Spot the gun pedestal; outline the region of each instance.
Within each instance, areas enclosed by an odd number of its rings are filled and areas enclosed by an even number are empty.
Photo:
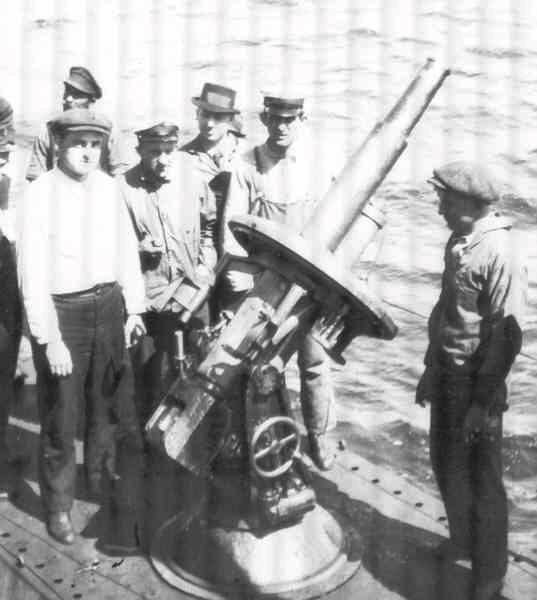
[[[162,525],[153,542],[150,555],[156,570],[172,585],[195,596],[210,599],[269,597],[304,599],[317,597],[342,585],[359,568],[361,551],[359,534],[351,523],[319,506],[300,457],[298,428],[286,410],[284,367],[306,335],[312,335],[333,359],[344,365],[343,353],[353,339],[361,334],[391,340],[398,330],[378,299],[349,270],[367,244],[363,237],[354,245],[351,236],[373,235],[380,224],[377,211],[366,204],[405,147],[408,136],[448,73],[428,60],[385,120],[376,126],[351,159],[306,226],[302,233],[249,215],[232,219],[229,226],[258,270],[255,286],[244,298],[230,321],[212,339],[206,355],[194,371],[174,385],[146,426],[147,439],[191,472],[211,477],[213,484],[206,499]]]

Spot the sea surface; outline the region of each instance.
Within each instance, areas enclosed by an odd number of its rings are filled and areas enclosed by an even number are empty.
[[[453,71],[410,138],[408,148],[377,193],[386,200],[389,222],[367,257],[371,285],[382,297],[401,332],[393,342],[358,339],[348,353],[346,366],[334,368],[338,395],[339,430],[349,445],[369,457],[395,469],[434,491],[427,450],[428,411],[414,405],[414,393],[426,345],[426,319],[439,293],[443,246],[449,236],[426,181],[435,166],[465,157],[485,163],[510,187],[501,209],[511,215],[520,233],[516,240],[528,263],[529,291],[524,347],[513,372],[511,407],[505,418],[505,467],[511,510],[511,530],[528,552],[537,553],[537,289],[536,199],[537,165],[537,3],[526,0],[394,0],[231,0],[227,2],[202,0],[21,0],[2,4],[0,51],[1,94],[14,104],[19,146],[14,162],[14,206],[22,190],[29,143],[41,124],[60,108],[63,81],[70,65],[85,65],[92,70],[105,92],[99,107],[111,116],[125,136],[125,150],[135,160],[131,132],[165,118],[177,122],[186,141],[197,129],[191,97],[198,95],[205,80],[235,87],[249,142],[256,143],[264,138],[258,118],[263,90],[306,96],[309,138],[321,154],[349,154],[388,111],[426,57],[434,57]],[[319,165],[311,165],[314,178]]]

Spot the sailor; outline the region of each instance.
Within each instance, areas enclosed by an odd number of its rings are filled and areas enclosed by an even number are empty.
[[[8,469],[9,455],[6,440],[6,435],[10,406],[13,400],[14,390],[13,384],[17,361],[17,356],[21,334],[21,325],[22,319],[14,250],[14,225],[9,205],[9,195],[11,179],[9,173],[10,156],[14,146],[13,111],[8,101],[0,96],[0,280],[2,289],[0,293],[0,498],[6,497],[8,490]]]
[[[451,232],[445,251],[441,294],[429,318],[429,344],[424,361],[426,367],[417,387],[416,402],[421,405],[431,404],[430,452],[433,469],[444,501],[450,529],[450,539],[439,547],[439,555],[445,559],[471,558],[474,582],[474,600],[490,600],[500,590],[507,567],[507,501],[502,476],[502,416],[507,407],[507,376],[522,344],[521,319],[526,290],[526,273],[517,253],[513,225],[494,208],[501,196],[501,187],[481,165],[465,161],[447,164],[433,171],[432,184],[439,198],[439,211]]]
[[[243,156],[244,166],[235,170],[231,178],[224,217],[225,225],[232,215],[250,214],[281,223],[291,227],[300,232],[317,203],[333,182],[337,169],[331,169],[332,161],[319,161],[311,147],[303,143],[302,134],[305,120],[304,97],[265,95],[260,118],[268,133],[266,141],[250,150]],[[301,404],[310,444],[311,455],[316,465],[323,470],[329,469],[333,462],[333,453],[329,449],[325,435],[331,419],[335,404],[329,364],[324,350],[311,336],[307,336],[299,350],[297,358],[301,384]],[[253,285],[252,275],[241,270],[229,270],[225,275],[220,294],[231,307],[243,293]],[[224,250],[233,255],[244,255],[244,251],[234,240],[230,233],[224,225]]]
[[[215,218],[211,225],[214,230],[214,243],[219,259],[222,253],[223,235],[222,229],[223,225],[222,213],[228,189],[230,174],[241,154],[244,135],[239,110],[235,107],[236,97],[236,91],[231,88],[211,83],[205,83],[200,96],[192,97],[192,102],[197,108],[196,114],[199,132],[195,138],[181,147],[181,151],[188,153],[194,158],[194,165],[204,182],[208,184],[214,196]]]
[[[180,131],[174,123],[162,122],[136,132],[140,162],[118,178],[122,194],[129,212],[138,242],[138,247],[145,284],[146,308],[144,319],[149,337],[154,340],[155,352],[147,362],[144,371],[144,387],[149,401],[143,411],[147,418],[161,399],[171,382],[176,344],[175,331],[182,330],[185,335],[185,344],[189,343],[189,332],[208,326],[208,309],[205,300],[214,279],[213,271],[216,261],[212,227],[215,217],[211,193],[194,166],[194,157],[176,150]],[[193,307],[190,302],[197,297],[202,300],[200,306]]]
[[[98,168],[102,149],[111,127],[109,120],[87,108],[68,109],[49,124],[55,140],[58,162],[54,168],[38,177],[28,188],[21,207],[19,253],[23,301],[32,338],[38,385],[41,437],[39,463],[41,496],[46,510],[46,521],[49,534],[64,543],[71,544],[75,536],[70,516],[75,488],[76,468],[74,440],[80,414],[85,398],[87,441],[86,464],[92,465],[90,479],[101,466],[115,415],[117,390],[126,366],[126,346],[136,333],[143,333],[144,284],[140,268],[137,244],[126,208],[114,180]]]
[[[74,66],[70,68],[68,77],[64,81],[63,110],[74,108],[91,108],[102,96],[102,90],[90,71],[84,67]],[[49,128],[45,126],[34,140],[29,163],[26,174],[26,179],[31,182],[44,172],[52,169],[55,164],[57,158],[54,151],[54,145]],[[101,153],[101,168],[106,172],[112,175],[116,174],[126,167],[120,160],[118,148],[113,131],[108,136]]]

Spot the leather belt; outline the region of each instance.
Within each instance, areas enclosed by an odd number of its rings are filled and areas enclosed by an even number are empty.
[[[91,288],[84,290],[73,292],[61,294],[53,294],[54,297],[62,299],[75,298],[88,298],[102,295],[110,291],[116,284],[116,282],[109,282],[107,283],[97,284]]]

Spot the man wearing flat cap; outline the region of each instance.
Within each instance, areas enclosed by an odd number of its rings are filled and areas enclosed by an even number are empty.
[[[146,363],[142,374],[145,405],[142,410],[142,418],[146,420],[162,398],[173,377],[173,359],[175,352],[175,332],[181,330],[187,335],[193,329],[199,329],[208,324],[207,295],[213,282],[216,257],[210,224],[214,218],[208,187],[202,180],[193,164],[195,159],[189,155],[177,151],[179,131],[175,124],[163,122],[136,132],[140,162],[118,178],[121,191],[130,215],[136,236],[145,285],[146,303],[145,321],[148,334],[154,341],[155,351]]]
[[[426,367],[417,387],[416,402],[421,405],[431,404],[430,454],[433,468],[446,509],[451,538],[440,546],[437,554],[444,559],[471,558],[474,578],[474,600],[490,600],[500,590],[507,567],[507,501],[502,476],[502,416],[507,407],[507,377],[522,343],[521,322],[526,290],[526,273],[516,250],[515,233],[509,220],[498,213],[495,206],[501,197],[501,186],[481,165],[459,160],[436,169],[430,181],[439,197],[439,211],[452,233],[445,250],[441,294],[429,318],[429,344],[424,361]]]
[[[46,510],[47,528],[50,534],[63,543],[72,543],[75,538],[70,516],[75,487],[76,468],[74,440],[80,412],[84,403],[86,408],[87,452],[85,456],[90,482],[98,482],[117,408],[116,396],[126,368],[126,346],[137,332],[145,331],[140,314],[144,312],[144,284],[140,268],[137,245],[128,214],[115,180],[98,168],[101,152],[111,126],[109,120],[87,108],[68,109],[49,124],[57,147],[58,163],[53,169],[41,175],[27,190],[20,212],[19,262],[22,294],[31,333],[37,374],[41,428],[39,466],[41,495]]]
[[[64,80],[63,111],[75,108],[91,108],[102,96],[102,90],[90,71],[84,67],[74,66],[70,68],[68,78]],[[34,140],[29,163],[26,174],[26,179],[31,182],[44,172],[52,169],[57,159],[54,149],[55,148],[52,133],[47,125]],[[120,161],[119,153],[114,134],[112,129],[107,135],[105,143],[101,153],[100,165],[103,170],[112,175],[119,173],[126,166]]]
[[[308,146],[303,143],[302,134],[305,119],[304,108],[304,98],[296,96],[265,95],[260,118],[268,133],[266,141],[247,152],[243,157],[244,166],[232,174],[223,219],[224,250],[231,255],[244,256],[245,252],[236,242],[226,226],[232,215],[250,214],[278,222],[301,231],[317,203],[331,185],[339,170],[333,160],[323,160]],[[312,459],[319,468],[325,470],[332,466],[333,454],[328,447],[325,435],[334,415],[335,402],[328,359],[324,350],[311,336],[307,336],[297,356],[301,387],[301,401],[304,420],[308,433]],[[252,275],[238,269],[228,269],[219,285],[221,298],[231,305],[253,286]]]
[[[9,208],[9,195],[11,179],[8,171],[10,156],[14,146],[13,111],[8,101],[0,96],[0,283],[1,287],[0,298],[0,498],[6,497],[8,490],[8,460],[9,454],[6,442],[6,433],[10,409],[14,393],[13,385],[20,339],[22,318],[15,259],[13,225]]]
[[[197,108],[196,114],[199,132],[195,138],[181,147],[181,151],[191,155],[196,170],[212,192],[214,209],[209,226],[215,231],[213,236],[218,258],[222,253],[223,222],[221,216],[228,190],[230,174],[235,167],[241,152],[242,140],[244,136],[240,119],[240,111],[235,107],[236,97],[236,91],[227,87],[211,83],[205,83],[200,96],[192,97],[192,102]]]

